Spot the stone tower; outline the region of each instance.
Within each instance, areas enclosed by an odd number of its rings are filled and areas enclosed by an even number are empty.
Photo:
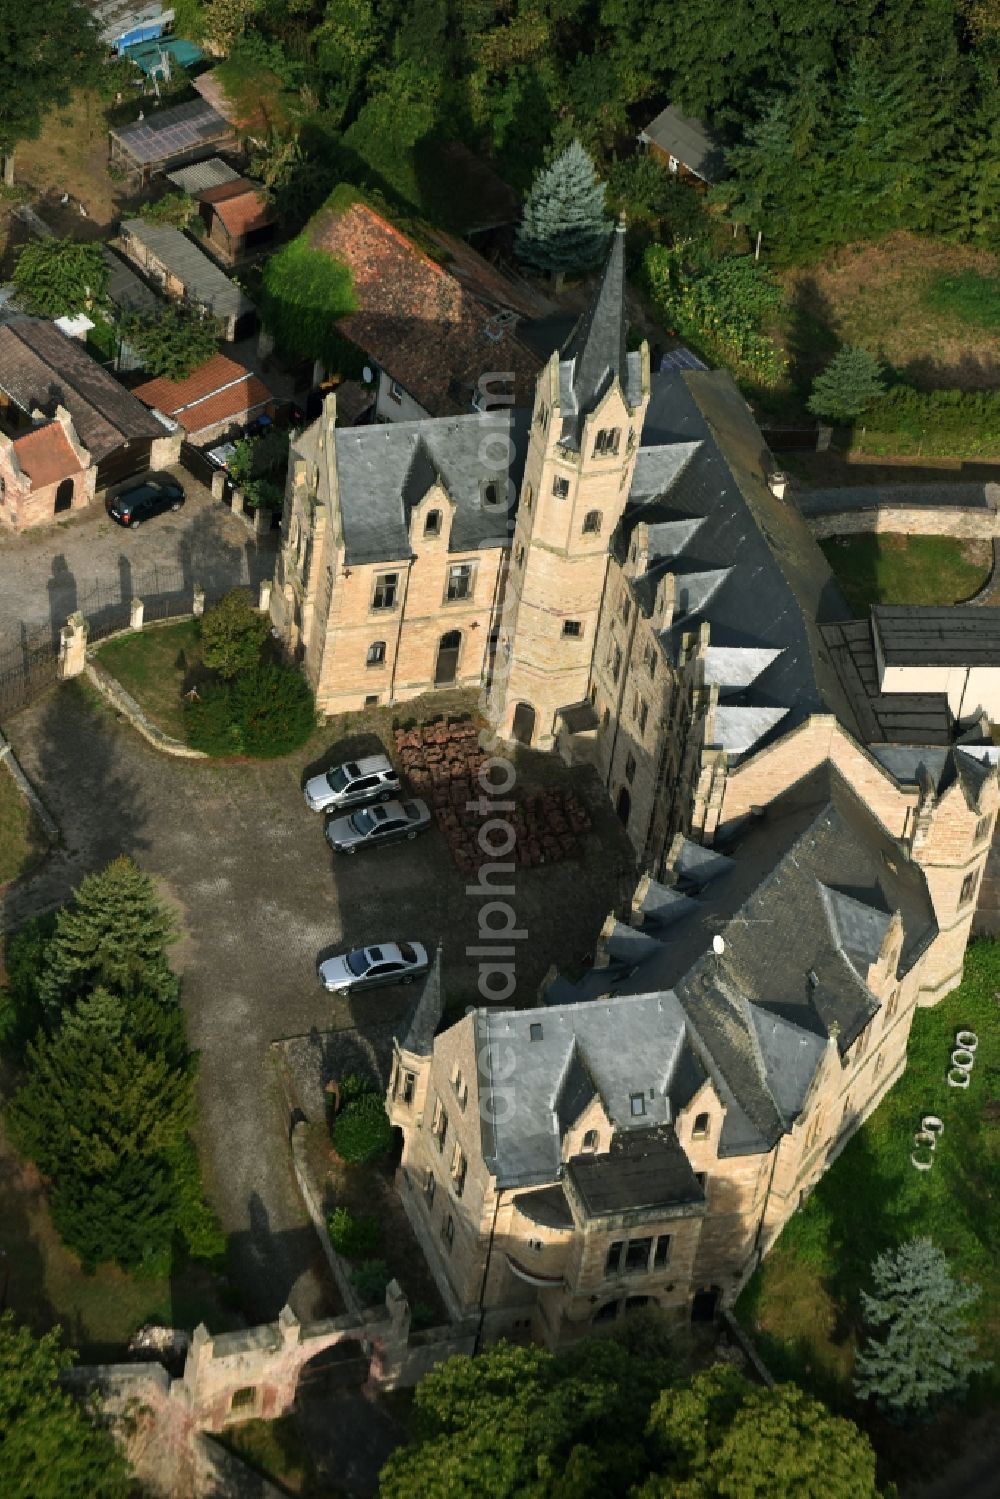
[[[585,699],[607,571],[609,543],[628,498],[650,387],[648,347],[631,354],[626,351],[624,225],[613,234],[610,252],[596,296],[560,354],[553,354],[537,383],[530,438],[512,547],[489,708],[498,733],[547,750],[554,742],[557,712]]]

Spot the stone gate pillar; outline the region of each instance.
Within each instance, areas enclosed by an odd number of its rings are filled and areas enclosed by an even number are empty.
[[[88,627],[86,619],[82,612],[76,611],[70,615],[60,632],[58,670],[60,680],[66,680],[81,674],[85,669],[88,634]]]

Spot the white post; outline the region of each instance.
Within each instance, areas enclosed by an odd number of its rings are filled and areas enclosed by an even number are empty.
[[[144,615],[144,603],[142,599],[138,598],[134,598],[131,603],[130,620],[129,628],[133,631],[141,631],[143,627]]]
[[[757,236],[755,253],[754,260],[755,258],[755,263],[759,261],[762,239],[762,231],[759,230]]]
[[[205,594],[204,590],[201,586],[196,584],[194,587],[192,612],[195,617],[200,617],[204,614],[205,602]]]
[[[59,679],[65,680],[83,673],[86,663],[86,654],[88,635],[88,628],[86,619],[82,612],[77,611],[70,615],[60,633],[58,668]]]
[[[263,614],[269,611],[272,589],[272,579],[266,578],[260,582],[259,599],[259,611]]]

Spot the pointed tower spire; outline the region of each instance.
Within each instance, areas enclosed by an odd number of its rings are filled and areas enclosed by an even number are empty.
[[[626,389],[626,346],[625,265],[624,261],[625,223],[622,218],[612,234],[610,250],[596,295],[588,308],[581,316],[562,351],[561,361],[572,365],[569,380],[577,420],[592,410],[615,378]]]

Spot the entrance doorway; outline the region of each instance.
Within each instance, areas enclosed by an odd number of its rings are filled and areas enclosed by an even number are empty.
[[[524,702],[516,704],[512,725],[512,736],[514,740],[526,746],[530,746],[534,735],[536,713],[532,705]]]
[[[702,1287],[696,1292],[692,1302],[691,1318],[692,1322],[709,1322],[714,1321],[716,1315],[721,1294],[720,1288],[716,1286]]]
[[[58,486],[55,497],[54,506],[54,513],[58,514],[72,508],[74,489],[74,483],[72,479],[65,479]]]
[[[434,681],[436,686],[448,685],[455,682],[462,637],[460,631],[450,631],[441,637],[438,649]]]
[[[627,827],[630,815],[631,805],[631,799],[629,789],[623,786],[620,791],[617,799],[616,806],[617,815],[622,824]]]

